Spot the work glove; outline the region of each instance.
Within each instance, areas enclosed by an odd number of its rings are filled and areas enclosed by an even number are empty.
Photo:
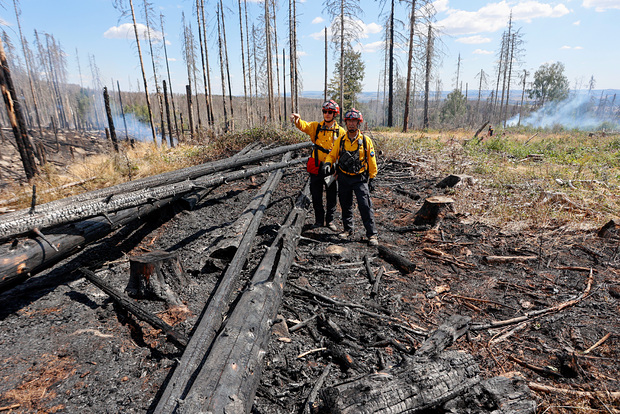
[[[333,172],[332,164],[328,162],[326,162],[322,164],[320,168],[320,173],[325,177],[333,174],[334,170]]]
[[[375,191],[375,186],[374,179],[369,179],[368,184],[369,190],[371,193]]]

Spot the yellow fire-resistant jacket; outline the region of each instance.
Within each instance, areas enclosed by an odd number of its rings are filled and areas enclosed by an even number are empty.
[[[299,118],[296,122],[296,127],[303,132],[309,135],[313,144],[317,145],[328,151],[325,152],[313,147],[312,156],[320,162],[324,162],[327,155],[332,149],[336,140],[341,136],[346,135],[346,131],[335,122],[334,123],[331,128],[325,129],[325,122],[307,122]],[[318,136],[317,133],[317,129],[319,129]]]
[[[359,132],[356,139],[354,139],[352,143],[347,134],[339,138],[335,143],[333,149],[327,157],[325,161],[335,164],[340,157],[341,142],[343,140],[344,150],[349,151],[358,150],[362,168],[355,174],[346,172],[339,169],[339,172],[350,175],[354,175],[361,174],[368,170],[369,179],[375,178],[378,172],[374,146],[371,139]],[[366,151],[364,151],[364,147],[362,139],[366,141]]]

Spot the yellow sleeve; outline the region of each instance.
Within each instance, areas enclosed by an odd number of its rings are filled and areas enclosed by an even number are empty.
[[[366,136],[368,148],[368,166],[369,178],[373,179],[374,178],[375,178],[378,172],[377,162],[376,157],[375,149],[371,139],[367,137]]]
[[[319,123],[317,122],[309,122],[305,121],[300,118],[296,122],[296,127],[301,131],[305,133],[310,136],[312,142],[314,142],[314,140]]]
[[[339,157],[339,151],[341,143],[342,138],[343,140],[343,135],[340,135],[334,143],[334,145],[331,151],[326,157],[325,162],[329,162],[333,165],[334,164],[338,161]]]

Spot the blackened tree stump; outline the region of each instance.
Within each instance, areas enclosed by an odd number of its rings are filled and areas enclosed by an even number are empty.
[[[161,300],[173,306],[178,306],[183,303],[175,292],[183,288],[187,283],[187,279],[184,272],[177,255],[163,251],[153,251],[148,253],[130,258],[130,276],[126,291],[131,297]]]
[[[416,214],[414,222],[415,225],[419,225],[426,224],[433,225],[448,212],[452,212],[454,200],[451,198],[443,196],[432,196],[425,199],[424,204]]]

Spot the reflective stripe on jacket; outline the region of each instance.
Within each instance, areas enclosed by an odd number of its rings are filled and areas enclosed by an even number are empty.
[[[369,178],[375,178],[378,171],[374,146],[371,139],[359,132],[356,139],[352,142],[350,140],[347,134],[339,138],[334,145],[332,150],[325,161],[335,164],[340,157],[341,140],[344,140],[344,151],[351,151],[358,150],[360,159],[362,166],[360,170],[356,174],[352,174],[344,171],[339,171],[345,174],[352,175],[363,174],[367,169],[368,171]],[[366,140],[366,152],[365,154],[363,142],[359,139]]]

